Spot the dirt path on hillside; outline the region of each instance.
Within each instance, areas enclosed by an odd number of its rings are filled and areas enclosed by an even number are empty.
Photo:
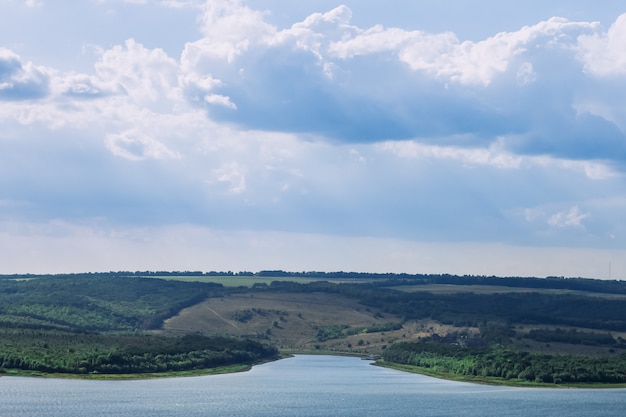
[[[226,319],[223,317],[216,311],[210,307],[205,307],[220,319],[226,323],[236,328],[236,329],[240,329],[239,328],[233,321]]]

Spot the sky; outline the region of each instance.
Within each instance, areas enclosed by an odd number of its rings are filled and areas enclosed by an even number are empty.
[[[0,0],[0,273],[57,273],[131,270],[256,271],[263,270],[433,273],[510,276],[555,276],[626,280],[626,0],[566,0],[513,2],[489,0],[304,0],[295,2],[284,0]]]

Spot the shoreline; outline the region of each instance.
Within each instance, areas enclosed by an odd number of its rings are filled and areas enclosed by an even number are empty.
[[[38,371],[8,370],[0,373],[0,378],[5,377],[23,377],[65,379],[114,381],[143,380],[147,379],[170,378],[204,376],[243,372],[249,371],[255,364],[244,364],[240,365],[236,365],[212,368],[184,371],[178,371],[154,373],[114,374],[94,373],[83,374],[63,373],[47,373]]]
[[[125,374],[116,374],[94,373],[83,374],[65,373],[49,373],[37,371],[14,370],[14,369],[0,371],[0,378],[5,377],[21,377],[65,379],[113,381],[120,381],[141,380],[167,378],[179,378],[218,375],[244,372],[248,372],[254,366],[275,361],[289,357],[290,356],[281,354],[277,358],[261,361],[251,364],[237,364],[213,368],[198,369],[183,371],[157,372]]]
[[[335,356],[352,357],[366,359],[366,355],[356,353],[342,352],[291,350],[281,352],[277,358],[252,364],[245,364],[185,371],[177,371],[156,373],[116,374],[103,374],[97,373],[83,374],[48,373],[32,371],[11,370],[0,372],[0,377],[23,377],[109,381],[127,381],[166,378],[174,378],[193,377],[217,375],[250,371],[254,366],[289,358],[298,355]],[[525,388],[570,389],[626,389],[626,384],[595,383],[565,384],[542,383],[517,380],[509,380],[493,377],[472,377],[432,371],[425,368],[409,365],[388,363],[383,360],[372,360],[370,365],[391,369],[403,372],[412,373],[449,381],[508,387]]]
[[[418,374],[434,378],[450,381],[509,387],[524,388],[570,389],[626,389],[626,384],[596,383],[565,384],[543,383],[518,380],[507,380],[502,378],[490,377],[472,377],[441,372],[432,371],[425,368],[409,365],[391,363],[387,363],[382,360],[377,360],[372,365],[405,372]]]
[[[251,370],[254,366],[289,358],[298,355],[342,356],[364,358],[365,355],[343,352],[321,351],[291,350],[285,350],[280,352],[279,356],[275,358],[251,364],[232,365],[222,367],[182,371],[140,373],[126,374],[116,374],[94,373],[81,374],[69,373],[49,373],[38,371],[33,371],[14,369],[0,370],[0,378],[5,377],[17,377],[84,380],[121,381],[154,379],[163,378],[175,378],[205,376],[244,372]]]

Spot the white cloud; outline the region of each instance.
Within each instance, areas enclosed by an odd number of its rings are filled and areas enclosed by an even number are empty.
[[[97,77],[84,74],[68,74],[66,75],[56,74],[51,80],[51,85],[52,93],[58,96],[70,96],[79,99],[90,99],[101,98],[112,95],[125,94],[125,90],[118,84],[104,81]]]
[[[253,45],[259,43],[264,43],[275,34],[275,28],[265,22],[262,12],[256,11],[244,5],[241,0],[214,0],[216,1],[206,1],[202,17],[202,31],[204,35],[204,39],[200,41],[203,45],[203,53],[219,59],[225,59],[230,63],[239,55],[245,52]]]
[[[516,32],[503,32],[480,42],[466,41],[460,42],[453,33],[431,34],[419,31],[407,31],[395,28],[385,29],[380,26],[376,26],[354,37],[334,43],[329,51],[339,58],[346,59],[356,56],[387,52],[394,53],[414,71],[423,71],[443,80],[455,81],[464,84],[475,84],[488,85],[499,75],[507,71],[515,58],[523,54],[541,39],[544,46],[570,48],[575,40],[569,35],[594,30],[597,25],[586,23],[571,22],[560,18],[553,18],[547,21],[523,28]],[[529,83],[529,63],[521,63],[517,73],[522,75],[524,81]]]
[[[589,35],[582,35],[578,38],[580,55],[585,67],[585,71],[595,76],[603,77],[614,75],[626,75],[626,13],[618,17],[615,22],[606,33],[596,33]]]
[[[523,210],[523,214],[525,221],[529,223],[533,223],[540,220],[545,219],[546,214],[543,210],[536,208],[527,208]]]
[[[236,104],[231,101],[230,98],[222,95],[216,94],[209,94],[211,95],[206,95],[204,99],[206,103],[215,105],[219,105],[225,107],[235,110],[237,108]]]
[[[430,145],[422,144],[416,141],[388,141],[379,146],[384,151],[388,151],[400,157],[417,159],[424,158],[444,159],[455,160],[467,165],[488,165],[503,168],[513,169],[518,168],[522,165],[523,161],[528,161],[528,158],[524,158],[510,153],[502,149],[496,144],[487,149],[481,148],[470,148]]]
[[[167,7],[178,8],[201,8],[205,1],[199,0],[161,0],[159,4]]]
[[[43,5],[43,3],[42,1],[34,0],[24,0],[24,4],[29,8],[34,8],[39,7]]]
[[[30,62],[23,62],[19,55],[8,49],[0,47],[0,100],[26,100],[40,98],[48,94],[49,73],[45,67],[37,66]]]
[[[352,17],[352,11],[347,7],[343,5],[335,8],[325,13],[314,13],[307,17],[304,21],[293,24],[290,28],[284,30],[277,33],[271,44],[287,43],[292,42],[296,47],[310,51],[315,54],[318,58],[323,59],[333,41],[337,41],[352,37],[360,32],[358,28],[349,24]]]
[[[591,161],[560,160],[560,165],[567,170],[583,171],[589,179],[596,180],[605,180],[622,176],[623,175],[604,163]]]
[[[582,227],[582,221],[587,218],[590,217],[590,213],[581,213],[581,212],[578,206],[573,206],[567,211],[563,211],[556,213],[549,217],[547,221],[549,225],[562,228],[567,227]]]
[[[148,107],[157,110],[160,104],[171,110],[169,100],[178,100],[182,94],[178,87],[178,73],[179,67],[177,62],[160,49],[149,50],[132,39],[128,39],[123,46],[118,45],[104,52],[95,66],[97,76],[102,82],[124,91],[136,104]]]
[[[444,146],[424,144],[417,141],[387,141],[376,146],[383,151],[389,152],[401,158],[422,159],[432,159],[453,160],[467,166],[490,166],[503,169],[530,169],[540,167],[549,167],[574,172],[583,172],[587,178],[594,180],[605,180],[622,176],[606,163],[598,161],[584,161],[550,157],[546,156],[518,155],[507,150],[506,138],[500,138],[486,148],[472,148],[456,146]],[[455,142],[462,142],[462,138],[455,138]]]
[[[174,157],[177,153],[157,145],[165,137],[172,138],[198,127],[199,119],[204,126],[209,122],[205,116],[190,107],[185,101],[179,81],[179,64],[160,49],[149,50],[131,39],[123,44],[101,52],[101,57],[95,64],[95,74],[65,73],[22,63],[17,55],[5,49],[0,51],[0,80],[5,79],[5,92],[0,91],[0,96],[12,101],[0,107],[0,118],[10,123],[16,121],[23,125],[41,125],[53,129],[65,127],[93,130],[88,136],[100,141],[107,132],[112,133],[107,142],[118,154],[132,159],[147,157],[153,158]],[[140,132],[151,140],[128,138],[118,132]],[[132,152],[128,146],[132,143],[143,148],[141,152]],[[44,99],[33,100],[34,94],[46,94]],[[34,83],[45,75],[46,83],[41,85]],[[33,73],[38,76],[26,76]]]
[[[577,204],[568,209],[550,213],[548,209],[544,208],[528,208],[524,210],[524,218],[529,223],[543,223],[556,228],[584,228],[583,220],[587,219],[591,217],[591,213],[582,213]]]
[[[106,142],[107,148],[115,155],[129,160],[136,161],[147,159],[157,159],[180,158],[178,154],[170,150],[164,145],[156,140],[136,130],[131,130],[116,134],[111,134],[107,135]]]
[[[596,159],[615,159],[614,144],[621,139],[613,121],[622,119],[620,111],[614,110],[611,119],[603,113],[602,119],[579,114],[573,108],[584,109],[587,103],[606,103],[580,69],[576,51],[580,34],[596,33],[600,27],[597,23],[577,22],[554,18],[510,32],[502,32],[481,41],[459,40],[453,32],[432,33],[374,26],[365,30],[351,24],[352,11],[343,5],[324,13],[315,13],[286,29],[280,31],[265,21],[265,15],[237,1],[218,1],[207,4],[203,14],[204,38],[186,44],[181,57],[179,82],[190,102],[207,109],[212,118],[250,129],[306,133],[344,142],[364,142],[411,139],[434,144],[454,136],[470,138],[475,143],[462,143],[466,147],[488,147],[499,137],[514,135],[518,138],[508,150],[510,154],[546,154],[555,158],[576,159],[592,140],[596,142]],[[554,137],[558,134],[575,138],[567,143]],[[617,110],[619,102],[608,106]],[[501,159],[499,163],[512,163]]]
[[[229,192],[235,194],[242,194],[246,189],[246,176],[239,164],[235,162],[224,164],[224,165],[214,171],[214,181],[212,178],[207,182],[212,183],[215,181],[227,184]]]
[[[519,84],[523,86],[533,83],[537,77],[536,71],[535,73],[532,63],[525,62],[520,65],[516,75]]]

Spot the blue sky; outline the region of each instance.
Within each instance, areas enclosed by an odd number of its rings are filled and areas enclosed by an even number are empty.
[[[626,1],[532,1],[517,3],[486,0],[297,1],[99,0],[60,2],[48,0],[0,0],[0,274],[124,270],[258,270],[265,269],[541,276],[626,277]]]

